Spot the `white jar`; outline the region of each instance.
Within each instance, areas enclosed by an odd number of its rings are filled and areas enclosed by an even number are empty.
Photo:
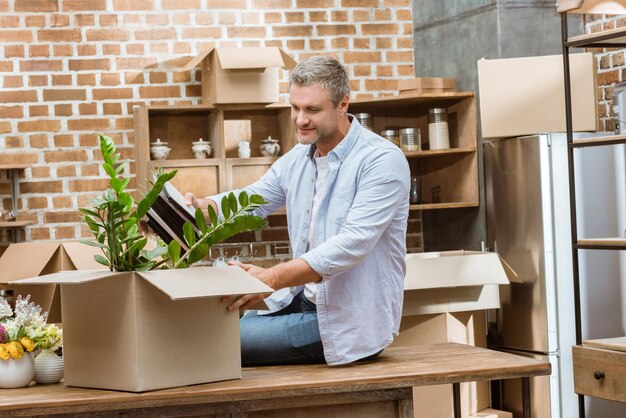
[[[198,141],[192,142],[192,147],[191,149],[193,154],[196,159],[204,159],[210,156],[212,151],[210,142],[203,140],[201,137]]]
[[[157,137],[156,141],[151,144],[150,149],[151,156],[153,160],[165,160],[168,156],[171,149],[167,146],[168,144],[167,142],[163,142]]]
[[[280,149],[279,141],[270,136],[263,140],[260,147],[260,151],[263,156],[268,157],[274,157],[279,155]]]
[[[238,145],[238,154],[239,158],[250,158],[251,151],[250,148],[250,142],[248,141],[240,141]]]

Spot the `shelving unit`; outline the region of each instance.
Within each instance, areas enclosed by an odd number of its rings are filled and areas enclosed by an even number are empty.
[[[588,2],[581,0],[563,0],[559,5],[558,10],[561,14],[561,23],[565,89],[566,128],[568,141],[568,156],[571,228],[572,249],[576,342],[575,353],[585,349],[582,347],[581,302],[579,260],[579,250],[585,249],[598,250],[626,250],[626,238],[611,237],[607,238],[582,238],[578,237],[576,198],[574,149],[597,146],[608,146],[626,143],[626,136],[600,137],[574,141],[573,134],[572,99],[569,54],[571,48],[603,48],[608,47],[613,48],[626,46],[626,28],[620,28],[592,34],[572,37],[568,37],[568,13],[583,14],[587,13],[608,14],[617,14],[626,13],[626,9],[621,6],[616,6],[616,2],[604,2],[600,0],[592,0]],[[579,383],[592,378],[585,374],[591,371],[580,365],[581,356],[575,357],[574,362],[574,378],[579,398],[579,418],[585,418],[584,394],[597,396],[597,392],[583,390]],[[595,380],[603,380],[605,376],[604,372],[597,370],[591,372]],[[611,386],[617,380],[626,378],[622,375],[611,376]],[[606,358],[604,367],[611,368],[611,360]],[[607,9],[602,10],[603,3],[608,3]]]
[[[21,164],[2,164],[0,167],[0,171],[4,171],[7,173],[7,177],[10,181],[11,199],[11,207],[10,217],[17,218],[19,191],[19,171],[26,169],[31,165]],[[32,221],[20,221],[16,220],[10,221],[0,221],[0,229],[9,230],[13,235],[13,241],[17,242],[21,241],[21,231],[27,226],[34,224]]]
[[[203,196],[246,186],[263,175],[277,158],[261,156],[259,149],[262,140],[270,136],[280,140],[281,156],[297,143],[290,115],[290,105],[274,104],[267,106],[251,104],[226,105],[198,105],[138,107],[134,109],[137,176],[137,183],[140,190],[147,188],[149,176],[159,167],[179,170],[173,182],[177,188]],[[422,204],[410,206],[410,210],[432,210],[473,207],[479,207],[476,138],[477,134],[475,96],[473,92],[443,92],[439,93],[410,94],[352,101],[348,111],[353,114],[365,112],[373,114],[373,127],[376,132],[403,127],[420,128],[423,151],[405,152],[410,165],[412,175],[420,177],[422,184]],[[428,110],[434,107],[445,107],[449,113],[450,150],[428,150]],[[236,144],[225,135],[224,121],[251,120],[251,158],[238,158]],[[202,137],[212,143],[211,159],[192,159],[191,143]],[[150,144],[157,139],[168,142],[171,152],[166,160],[150,160]]]

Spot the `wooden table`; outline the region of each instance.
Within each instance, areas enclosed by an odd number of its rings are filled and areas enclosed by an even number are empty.
[[[375,360],[339,367],[329,367],[325,365],[283,366],[244,368],[242,379],[141,393],[135,393],[67,387],[62,384],[46,385],[34,385],[28,388],[0,390],[0,416],[33,416],[55,414],[89,414],[95,416],[208,416],[217,418],[338,417],[364,418],[413,417],[412,387],[452,383],[456,414],[460,415],[460,382],[523,378],[524,417],[530,418],[530,386],[529,377],[550,374],[550,363],[533,359],[471,346],[448,343],[423,346],[388,348]],[[172,368],[172,373],[176,372],[174,361],[163,366]]]

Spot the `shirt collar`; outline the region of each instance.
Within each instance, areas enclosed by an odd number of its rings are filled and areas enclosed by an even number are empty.
[[[349,130],[344,138],[340,142],[337,146],[330,151],[328,155],[333,154],[333,153],[343,162],[355,144],[363,128],[358,121],[353,115],[349,114],[348,113],[348,117],[351,122]],[[311,144],[308,154],[308,157],[313,160],[317,149],[315,144]]]

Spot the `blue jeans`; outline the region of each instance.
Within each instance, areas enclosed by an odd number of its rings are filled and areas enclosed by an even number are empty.
[[[240,319],[242,366],[249,366],[325,363],[325,361],[318,324],[316,307],[301,293],[293,299],[290,305],[276,312],[266,315],[258,315],[257,311],[249,311]]]

